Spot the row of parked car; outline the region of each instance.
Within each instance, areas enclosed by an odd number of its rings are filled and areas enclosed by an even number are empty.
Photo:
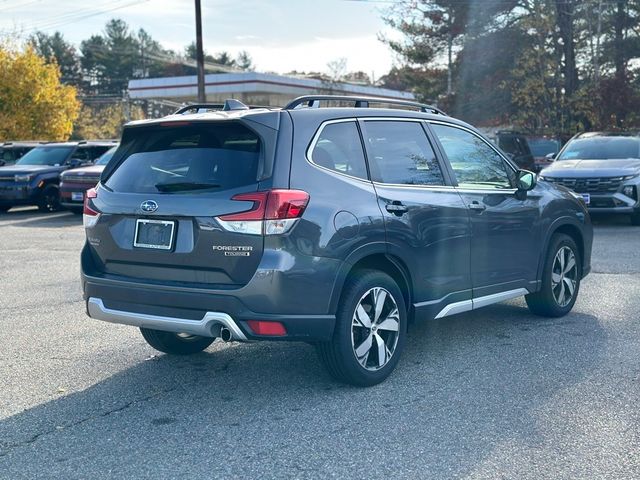
[[[118,146],[117,140],[99,140],[95,141],[63,142],[59,143],[35,142],[7,142],[0,146],[0,156],[3,166],[0,167],[0,212],[5,212],[15,206],[35,205],[42,211],[48,212],[66,208],[78,214],[82,213],[85,191],[97,185],[102,170]]]
[[[490,137],[494,144],[503,150],[519,168],[536,172],[541,180],[562,185],[581,195],[592,213],[616,213],[629,214],[634,225],[640,225],[640,134],[635,132],[623,133],[590,132],[577,135],[562,149],[560,140],[543,137],[528,137],[516,131],[499,131]],[[14,206],[35,205],[42,211],[54,211],[64,207],[78,214],[82,213],[85,192],[96,185],[104,168],[117,148],[117,140],[100,140],[57,143],[39,142],[6,142],[0,146],[0,213]]]
[[[539,180],[561,185],[581,195],[592,214],[628,214],[633,225],[640,225],[640,132],[590,132],[578,134],[568,141],[564,147],[559,139],[548,137],[531,137],[513,130],[502,130],[488,136],[492,142],[502,150],[520,168],[538,173]]]

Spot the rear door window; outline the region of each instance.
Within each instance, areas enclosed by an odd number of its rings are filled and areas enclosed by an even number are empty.
[[[243,125],[234,122],[214,123],[209,122],[179,126],[156,126],[149,128],[132,129],[125,145],[121,148],[124,158],[117,159],[118,165],[104,183],[107,187],[117,192],[144,193],[171,193],[205,191],[218,191],[256,183],[261,159],[262,143],[258,135]]]
[[[407,185],[426,185],[437,186],[444,185],[444,178],[434,151],[427,137],[422,125],[418,122],[396,121],[365,121],[366,131],[365,139],[369,156],[369,163],[373,180],[381,183]]]
[[[317,165],[341,173],[363,179],[367,179],[367,172],[365,159],[359,131],[355,121],[342,121],[340,122],[326,124],[321,131],[310,153],[310,160]]]

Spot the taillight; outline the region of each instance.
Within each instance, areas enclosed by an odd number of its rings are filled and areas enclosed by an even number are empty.
[[[231,200],[240,201],[250,201],[254,203],[251,209],[240,212],[216,217],[222,227],[229,231],[248,234],[259,235],[263,234],[270,235],[288,233],[302,215],[309,201],[309,194],[303,191],[297,190],[274,189],[267,191],[247,193],[236,195]]]
[[[91,200],[97,198],[97,192],[96,188],[92,188],[87,190],[85,194],[83,209],[83,223],[85,228],[89,228],[94,226],[97,222],[100,216],[100,212],[96,209]]]

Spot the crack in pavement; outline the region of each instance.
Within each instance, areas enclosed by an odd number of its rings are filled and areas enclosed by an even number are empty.
[[[96,419],[102,418],[128,409],[133,406],[147,402],[165,394],[170,393],[178,389],[181,385],[174,385],[172,387],[160,390],[139,399],[132,400],[122,405],[97,414],[91,415],[73,422],[68,423],[64,425],[58,425],[53,428],[37,433],[25,440],[18,442],[8,443],[0,441],[0,458],[8,456],[13,451],[17,449],[34,443],[41,438],[48,435],[63,431],[68,428],[74,427]]]
[[[108,416],[128,409],[136,405],[145,403],[161,396],[172,392],[189,385],[194,385],[202,381],[199,378],[186,384],[177,384],[167,388],[162,389],[139,399],[135,399],[117,407],[112,408],[107,411],[88,416],[79,420],[62,425],[58,425],[53,428],[37,433],[25,440],[18,442],[8,443],[0,440],[0,458],[6,457],[13,451],[19,448],[32,444],[41,438],[48,435],[63,431],[68,428],[76,427],[90,421]],[[227,361],[218,368],[214,369],[214,373],[226,372],[233,361]],[[235,348],[232,343],[225,348]]]

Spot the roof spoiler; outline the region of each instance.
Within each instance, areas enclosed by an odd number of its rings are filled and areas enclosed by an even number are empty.
[[[263,108],[274,108],[265,106],[251,105],[248,106],[236,99],[226,99],[224,104],[216,103],[200,103],[187,105],[177,110],[173,115],[178,115],[190,113],[198,113],[202,110],[207,111],[238,111]]]

